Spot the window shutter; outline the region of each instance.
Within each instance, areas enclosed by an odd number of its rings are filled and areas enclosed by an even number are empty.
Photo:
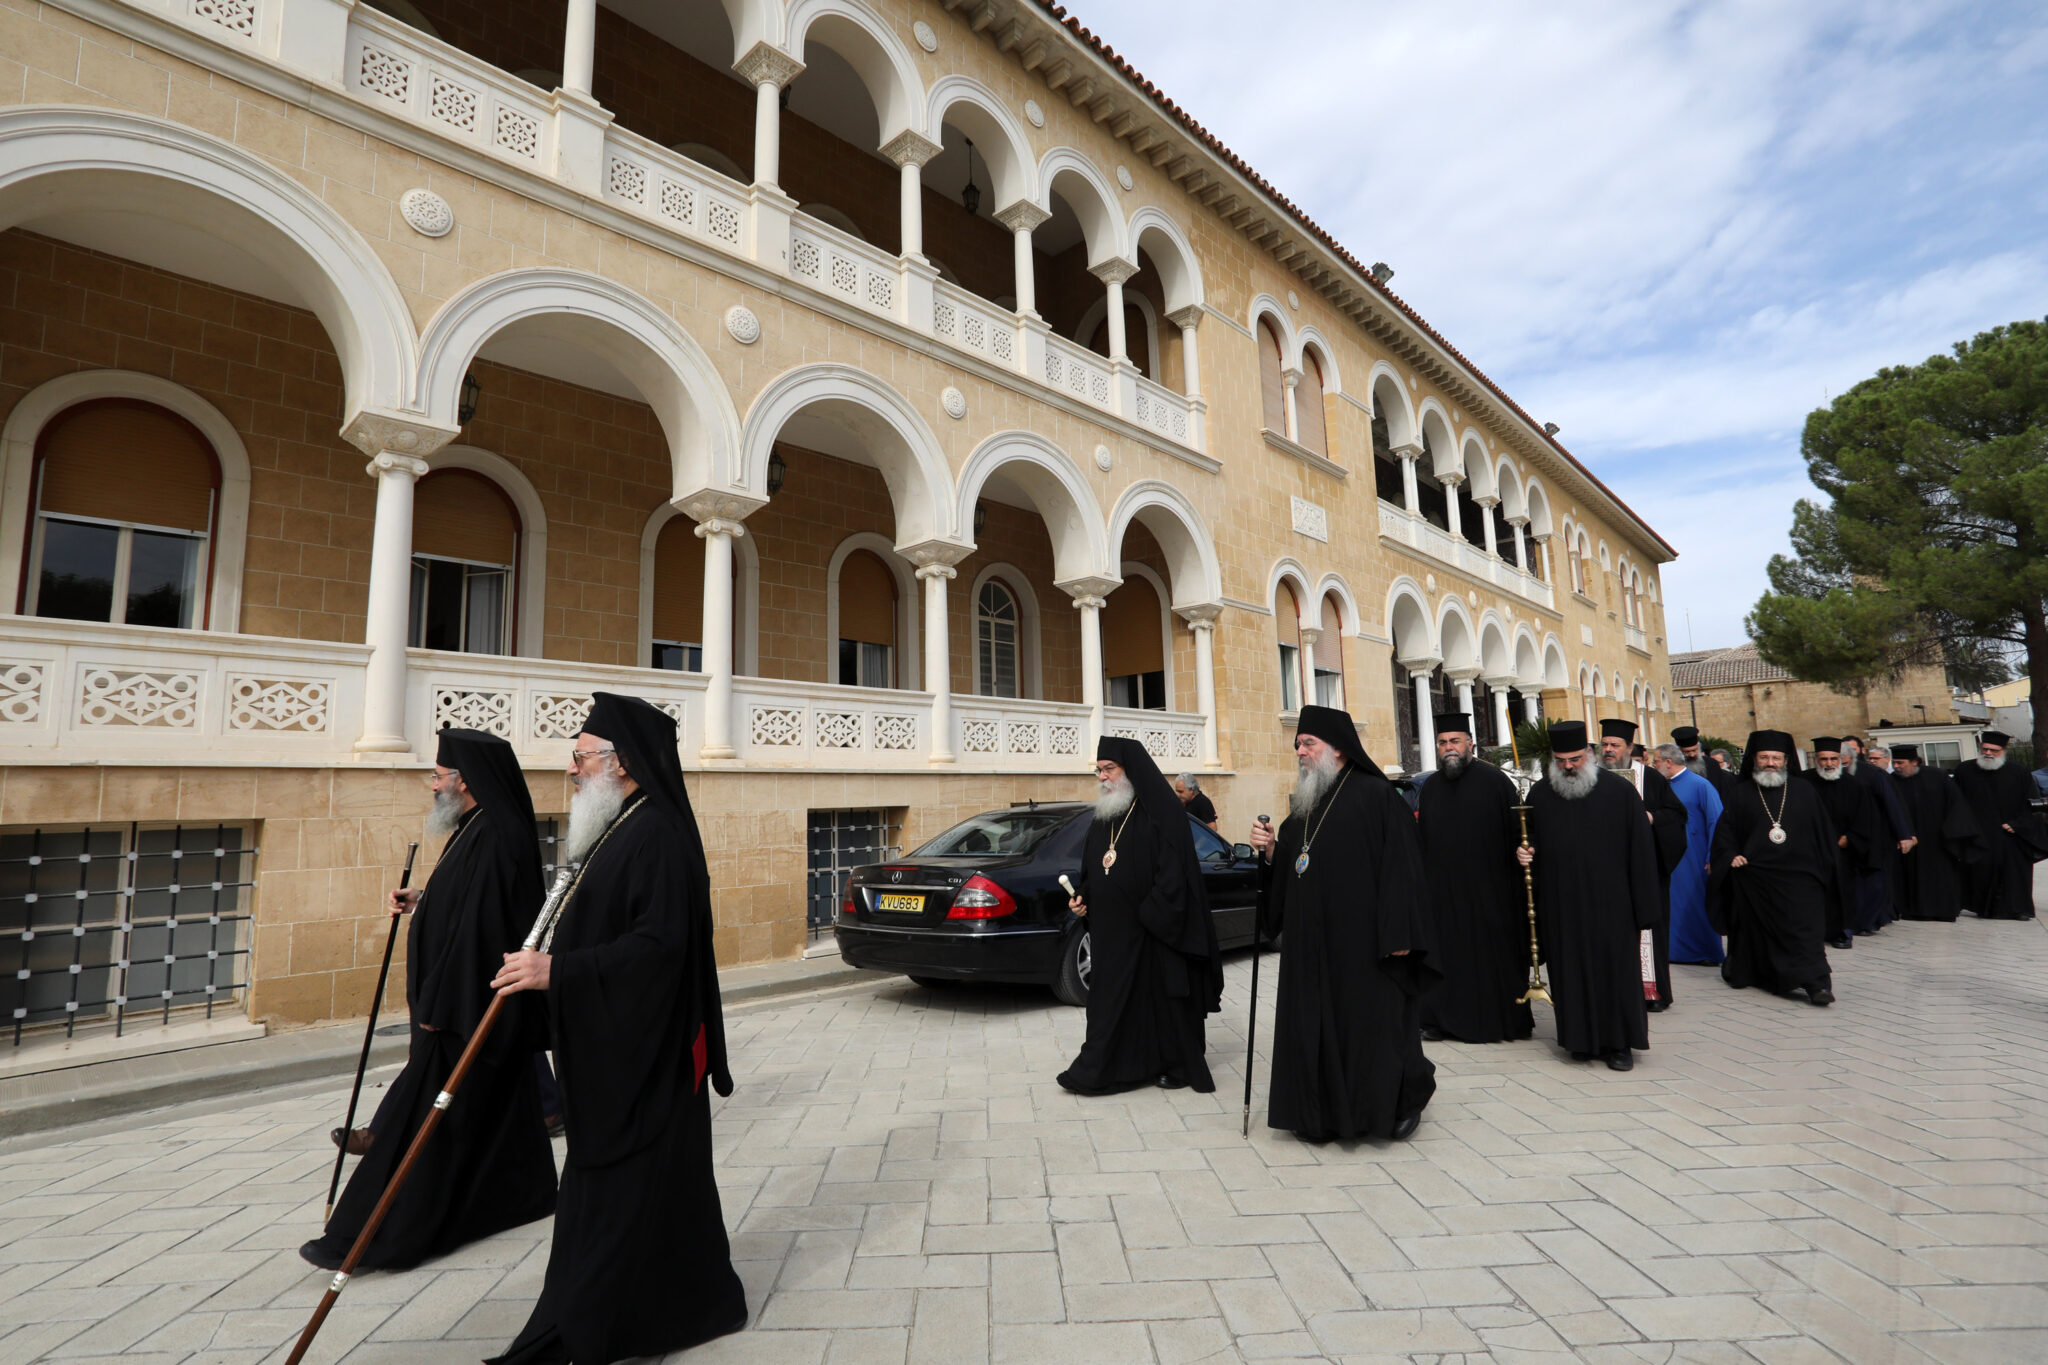
[[[510,498],[488,477],[465,469],[442,469],[421,478],[415,490],[412,549],[416,553],[509,567],[515,565],[520,522]]]
[[[1149,581],[1134,575],[1108,596],[1101,615],[1102,654],[1105,676],[1114,677],[1163,671],[1160,600]]]
[[[839,639],[893,647],[896,643],[896,585],[894,577],[878,557],[868,551],[854,551],[841,563],[838,589]]]
[[[83,404],[63,412],[46,427],[38,446],[42,464],[39,510],[202,533],[209,533],[219,478],[217,460],[210,446],[189,423],[160,407],[132,400],[107,400]]]
[[[1264,428],[1284,435],[1286,428],[1281,354],[1278,338],[1268,323],[1261,319],[1258,328],[1258,337],[1263,418]]]
[[[702,644],[704,549],[694,533],[695,523],[686,516],[675,516],[665,523],[658,535],[655,550],[652,629],[654,639],[676,642]]]
[[[1296,400],[1299,443],[1314,452],[1327,455],[1328,450],[1324,398],[1324,379],[1314,352],[1306,352],[1302,366],[1303,376],[1297,389]]]
[[[1342,633],[1341,618],[1334,598],[1326,596],[1322,602],[1320,633],[1313,650],[1315,666],[1319,669],[1342,673]]]

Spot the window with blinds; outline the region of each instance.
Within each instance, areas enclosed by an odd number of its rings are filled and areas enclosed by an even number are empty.
[[[1282,583],[1275,597],[1275,618],[1279,639],[1278,643],[1282,712],[1297,712],[1302,704],[1302,683],[1300,649],[1300,603],[1290,584]]]
[[[1162,608],[1159,596],[1149,580],[1133,574],[1108,596],[1100,618],[1103,666],[1107,682],[1106,699],[1109,705],[1137,709],[1166,709],[1165,664],[1162,630]]]
[[[1266,429],[1285,436],[1286,430],[1282,351],[1277,334],[1268,322],[1262,319],[1257,326],[1263,423]]]
[[[448,469],[433,471],[417,483],[414,500],[410,640],[412,647],[480,654],[509,654],[518,648],[512,624],[520,523],[517,511],[507,495],[491,479],[470,470]]]
[[[837,681],[844,686],[894,687],[894,649],[897,636],[897,590],[894,576],[876,555],[867,551],[854,551],[841,564],[838,583],[838,654]]]
[[[701,671],[704,551],[695,533],[695,523],[685,516],[675,516],[666,522],[658,534],[655,548],[651,618],[650,662],[652,667],[687,672]]]
[[[1326,595],[1321,606],[1320,633],[1312,648],[1314,693],[1316,704],[1342,709],[1344,705],[1341,616],[1334,596]]]
[[[979,590],[976,607],[977,694],[1010,699],[1020,697],[1020,635],[1021,615],[1017,595],[1000,579],[989,579]]]
[[[1302,366],[1302,378],[1297,388],[1296,401],[1299,444],[1319,454],[1328,455],[1328,446],[1325,411],[1325,381],[1321,366],[1313,351],[1305,351]]]

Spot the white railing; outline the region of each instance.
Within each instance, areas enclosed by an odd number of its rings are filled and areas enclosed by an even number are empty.
[[[1194,427],[1194,412],[1192,400],[1142,376],[1136,376],[1136,405],[1132,417],[1139,425],[1147,426],[1181,444],[1194,444],[1191,437]]]
[[[407,735],[416,755],[432,756],[435,732],[448,727],[482,730],[508,740],[524,761],[546,767],[563,763],[599,689],[644,697],[676,718],[681,729],[680,746],[687,763],[700,751],[705,679],[702,675],[527,658],[408,650]]]
[[[1410,516],[1403,508],[1382,499],[1378,501],[1379,532],[1383,537],[1410,545],[1421,553],[1488,582],[1494,583],[1546,608],[1555,607],[1551,585],[1493,554],[1420,518]]]
[[[1204,723],[1201,715],[1118,708],[1105,708],[1103,725],[1105,734],[1140,741],[1151,756],[1171,771],[1175,764],[1192,764],[1200,757]]]
[[[1114,410],[1114,395],[1109,363],[1105,358],[1057,335],[1047,335],[1046,340],[1045,373],[1039,378],[1050,387],[1070,394],[1106,411]]]
[[[798,214],[790,227],[789,272],[795,278],[881,316],[896,318],[900,278],[899,259],[809,216]]]
[[[549,93],[363,4],[350,12],[343,78],[347,89],[365,101],[534,171],[547,167],[555,115]],[[251,7],[250,0],[188,0],[195,13]]]
[[[8,617],[0,648],[0,755],[17,762],[68,758],[180,761],[201,753],[214,758],[282,761],[331,758],[349,752],[361,724],[368,649],[363,646],[95,623]]]
[[[1085,706],[1020,699],[1000,699],[975,696],[954,698],[955,760],[962,767],[997,767],[1009,770],[1085,771],[1093,756],[1089,743],[1089,714]]]
[[[734,679],[734,745],[740,760],[750,766],[784,766],[810,768],[921,768],[927,766],[930,752],[931,694],[887,689],[848,687],[744,677]]]
[[[729,251],[741,251],[743,227],[748,208],[743,189],[725,177],[684,156],[614,125],[605,134],[605,196],[609,202],[619,203],[669,229]]]
[[[1647,634],[1642,628],[1624,624],[1625,643],[1627,647],[1648,654]]]
[[[1022,352],[1015,315],[999,309],[968,291],[941,280],[933,283],[933,313],[930,330],[941,340],[977,354],[1005,368],[1017,370]]]

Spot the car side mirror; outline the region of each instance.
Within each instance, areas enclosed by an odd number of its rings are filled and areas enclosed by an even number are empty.
[[[1249,843],[1237,843],[1232,845],[1232,858],[1239,861],[1249,861],[1255,858],[1255,851]]]

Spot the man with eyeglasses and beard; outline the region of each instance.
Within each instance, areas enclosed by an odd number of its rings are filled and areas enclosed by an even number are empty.
[[[2048,832],[2031,806],[2032,776],[2007,762],[2010,734],[1988,729],[1978,736],[1979,758],[1961,765],[1952,780],[1975,816],[1988,845],[1985,852],[1966,871],[1966,906],[1981,918],[2032,919],[2035,913],[2032,890],[2034,863],[2048,856]]]
[[[744,1290],[733,1268],[713,1167],[708,1081],[722,1096],[732,1093],[712,939],[713,924],[707,861],[679,766],[676,720],[641,699],[599,692],[569,760],[573,784],[565,857],[575,870],[550,944],[508,954],[492,986],[503,995],[533,990],[546,999],[568,1133],[567,1155],[544,1286],[527,1325],[496,1363],[592,1365],[683,1350],[746,1325]]]
[[[1721,968],[1724,981],[1737,989],[1756,986],[1787,996],[1804,989],[1812,1006],[1828,1006],[1834,999],[1824,937],[1832,914],[1828,902],[1840,898],[1837,833],[1814,785],[1793,779],[1789,769],[1797,749],[1791,736],[1781,730],[1753,731],[1745,746],[1739,784],[1717,827],[1712,855],[1708,905],[1716,928],[1727,937],[1727,958]]]
[[[1985,834],[1955,781],[1937,767],[1923,768],[1918,745],[1901,743],[1892,749],[1894,790],[1916,833],[1915,844],[1901,859],[1901,920],[1955,922],[1964,903],[1967,870],[1986,853]]]
[[[1528,798],[1531,847],[1516,850],[1521,866],[1533,868],[1539,938],[1556,1019],[1559,1045],[1581,1062],[1599,1055],[1611,1070],[1627,1071],[1633,1068],[1633,1051],[1649,1048],[1640,950],[1641,932],[1654,926],[1665,910],[1649,814],[1631,781],[1594,763],[1583,722],[1553,723],[1549,733],[1552,754],[1547,776],[1532,788]]]
[[[1420,997],[1439,980],[1414,815],[1366,753],[1348,713],[1311,704],[1300,709],[1295,747],[1300,771],[1286,819],[1277,832],[1265,818],[1253,823],[1251,842],[1261,860],[1260,926],[1266,934],[1285,934],[1275,1006],[1268,1123],[1312,1142],[1370,1137],[1403,1140],[1412,1136],[1435,1089],[1434,1068],[1422,1051],[1419,1018]]]
[[[1873,935],[1897,917],[1902,885],[1902,859],[1916,845],[1915,831],[1888,770],[1889,755],[1874,747],[1871,761],[1864,760],[1863,744],[1855,735],[1841,738],[1841,764],[1845,781],[1854,781],[1867,792],[1885,828],[1886,838],[1875,851],[1876,877],[1859,879],[1852,903],[1846,907],[1851,935]]]
[[[1849,949],[1853,942],[1851,927],[1857,906],[1871,886],[1882,888],[1882,860],[1887,834],[1881,809],[1865,788],[1849,775],[1845,756],[1846,740],[1821,735],[1810,741],[1815,765],[1797,776],[1813,788],[1829,818],[1835,837],[1838,895],[1829,899],[1826,943],[1835,949]]]

